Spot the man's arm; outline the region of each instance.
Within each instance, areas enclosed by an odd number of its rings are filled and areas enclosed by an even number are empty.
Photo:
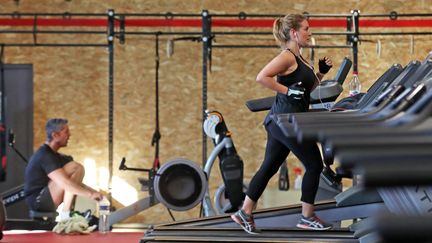
[[[81,183],[81,186],[84,188],[94,192],[99,192],[97,191],[91,187],[86,185],[87,184]]]
[[[59,168],[49,173],[48,176],[53,182],[66,191],[70,192],[74,194],[90,198],[97,201],[102,199],[102,194],[93,190],[88,189],[78,184],[70,179],[67,175],[63,168]]]

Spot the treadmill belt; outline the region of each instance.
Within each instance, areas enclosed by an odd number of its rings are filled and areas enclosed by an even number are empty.
[[[139,243],[156,242],[337,242],[358,243],[358,240],[352,235],[354,234],[346,229],[340,229],[324,231],[315,231],[290,228],[269,228],[263,229],[261,233],[257,235],[251,235],[238,228],[227,228],[223,229],[219,228],[205,228],[183,227],[158,227],[157,230],[148,230]]]
[[[333,222],[338,222],[343,220],[347,220],[355,218],[364,218],[385,211],[386,209],[385,205],[381,202],[366,203],[353,205],[336,206],[336,203],[333,199],[328,201],[323,201],[315,203],[315,210],[318,215],[327,220]],[[301,214],[301,205],[298,204],[273,208],[261,209],[254,212],[254,217],[257,227],[262,228],[272,228],[276,226],[293,227],[296,225]],[[217,215],[217,216],[179,221],[169,223],[155,226],[154,228],[157,229],[161,227],[180,227],[227,228],[235,228],[237,226],[228,215]]]
[[[205,218],[194,219],[157,225],[146,231],[140,243],[154,242],[323,242],[327,243],[336,242],[358,243],[359,241],[354,235],[354,233],[345,228],[335,226],[334,230],[322,231],[306,230],[298,229],[295,226],[301,213],[301,204],[281,207],[257,210],[254,214],[258,228],[262,230],[262,234],[252,235],[245,232],[230,219],[229,215],[221,215]],[[318,202],[316,205],[316,212],[332,222],[337,222],[345,219],[362,218],[385,211],[383,203],[368,203],[356,205],[349,205],[337,207],[334,200]]]

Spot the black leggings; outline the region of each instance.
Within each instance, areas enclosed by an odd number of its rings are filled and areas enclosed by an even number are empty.
[[[285,136],[277,125],[272,120],[266,127],[268,139],[267,142],[265,155],[263,163],[250,182],[247,193],[248,197],[254,201],[257,202],[265,189],[271,177],[275,174],[290,152],[291,150],[305,167],[305,171],[302,183],[301,193],[302,191],[301,201],[310,204],[314,204],[315,198],[319,184],[320,174],[323,169],[323,164],[320,152],[316,143],[311,141],[305,141],[300,144],[297,142],[296,138],[289,138]]]

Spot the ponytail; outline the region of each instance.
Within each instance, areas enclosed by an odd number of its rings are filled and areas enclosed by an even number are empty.
[[[289,35],[287,39],[287,37],[284,32],[283,27],[283,19],[284,18],[280,17],[276,19],[275,20],[273,24],[273,35],[277,43],[282,47],[283,47],[285,43],[289,40]]]
[[[280,17],[276,19],[275,20],[273,24],[273,35],[277,43],[283,48],[288,41],[290,41],[290,35],[289,33],[291,29],[298,30],[302,21],[306,19],[307,18],[303,15],[297,14],[289,14],[284,17]]]

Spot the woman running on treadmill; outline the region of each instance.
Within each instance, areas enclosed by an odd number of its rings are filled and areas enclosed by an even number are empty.
[[[310,95],[311,91],[318,85],[320,81],[332,66],[332,61],[326,57],[319,60],[319,72],[315,72],[313,68],[300,54],[300,48],[309,46],[311,35],[308,22],[305,16],[297,14],[291,14],[275,20],[273,28],[274,37],[283,50],[261,70],[257,76],[256,81],[265,87],[277,92],[275,101],[264,121],[264,125],[268,136],[264,160],[261,166],[250,182],[242,208],[230,217],[247,232],[251,234],[258,234],[260,230],[256,230],[252,212],[271,178],[277,171],[290,152],[292,151],[305,167],[305,173],[303,178],[301,191],[302,215],[298,222],[297,227],[305,229],[320,230],[330,229],[331,225],[324,222],[317,217],[314,212],[314,203],[323,166],[321,154],[315,141],[304,141],[300,144],[296,139],[286,137],[272,118],[273,114],[286,113],[305,112],[309,111]]]

